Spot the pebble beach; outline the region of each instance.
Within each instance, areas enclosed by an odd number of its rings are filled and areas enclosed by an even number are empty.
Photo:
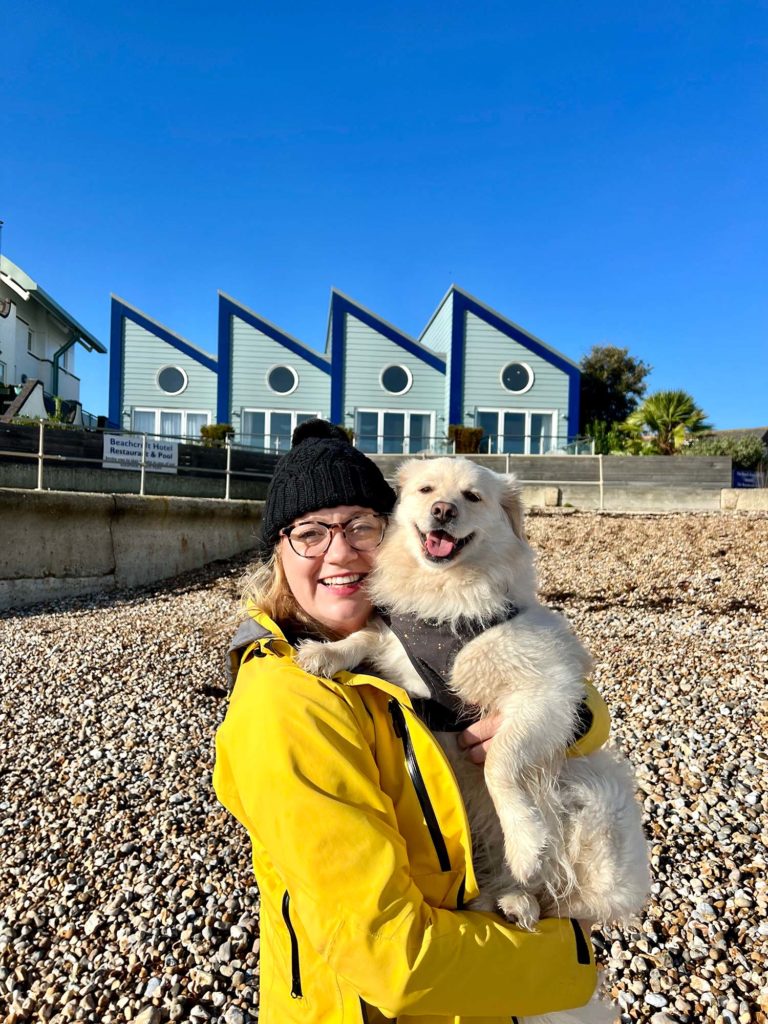
[[[250,871],[247,837],[217,803],[211,789],[214,731],[226,711],[224,656],[237,611],[238,583],[248,561],[240,558],[149,588],[40,606],[0,619],[0,1020],[156,1024],[169,1021],[251,1024],[259,1019],[259,896]],[[768,513],[613,515],[562,510],[529,513],[526,530],[538,556],[542,601],[565,613],[595,658],[595,681],[611,709],[614,742],[633,763],[652,861],[653,891],[643,916],[630,927],[595,929],[593,940],[603,968],[601,986],[624,1024],[767,1023],[768,1012]]]

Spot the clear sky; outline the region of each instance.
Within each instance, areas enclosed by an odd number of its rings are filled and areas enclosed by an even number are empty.
[[[577,362],[595,343],[620,345],[653,366],[648,389],[685,387],[719,428],[768,425],[768,7],[765,2],[511,2],[311,3],[211,2],[4,2],[0,57],[0,218],[5,221],[2,250],[98,337],[108,344],[110,291],[215,355],[219,288],[312,346],[324,345],[330,289],[336,287],[415,336],[453,281]],[[84,408],[107,412],[107,358],[78,351]]]

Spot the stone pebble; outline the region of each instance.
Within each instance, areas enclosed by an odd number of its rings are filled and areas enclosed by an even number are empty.
[[[152,1024],[171,1021],[253,1024],[259,1017],[259,898],[250,870],[247,836],[216,802],[210,787],[214,732],[225,711],[223,661],[237,606],[238,582],[247,562],[240,558],[154,587],[36,607],[0,620],[0,1020]],[[537,552],[543,602],[563,611],[595,657],[594,679],[612,709],[613,741],[634,763],[653,867],[653,893],[643,914],[630,927],[594,929],[604,993],[615,1001],[622,1023],[768,1022],[768,691],[768,516],[762,513],[615,515],[556,510],[527,516],[528,537]]]

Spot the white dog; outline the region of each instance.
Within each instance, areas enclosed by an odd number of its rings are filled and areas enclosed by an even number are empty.
[[[576,733],[591,661],[563,618],[538,603],[532,551],[525,540],[519,492],[514,478],[497,474],[464,459],[442,458],[407,462],[398,473],[399,500],[368,585],[371,597],[382,614],[364,629],[334,643],[304,642],[298,660],[308,671],[327,676],[366,662],[383,677],[402,685],[414,699],[472,711],[475,717],[499,712],[503,723],[490,745],[483,773],[457,749],[457,731],[436,732],[455,770],[468,810],[480,896],[473,907],[498,910],[524,927],[533,928],[540,914],[606,922],[625,920],[639,911],[648,892],[648,857],[630,771],[624,761],[605,749],[583,757],[565,755]],[[554,1014],[551,1020],[593,1021],[602,1015],[591,1006],[575,1015]]]

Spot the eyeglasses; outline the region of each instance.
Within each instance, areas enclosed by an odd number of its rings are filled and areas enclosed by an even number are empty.
[[[376,513],[357,516],[343,523],[330,524],[319,521],[302,523],[282,529],[281,536],[286,536],[293,551],[302,557],[313,558],[325,554],[330,547],[334,530],[340,530],[349,546],[354,550],[364,552],[376,549],[382,542],[387,523],[387,516]]]

